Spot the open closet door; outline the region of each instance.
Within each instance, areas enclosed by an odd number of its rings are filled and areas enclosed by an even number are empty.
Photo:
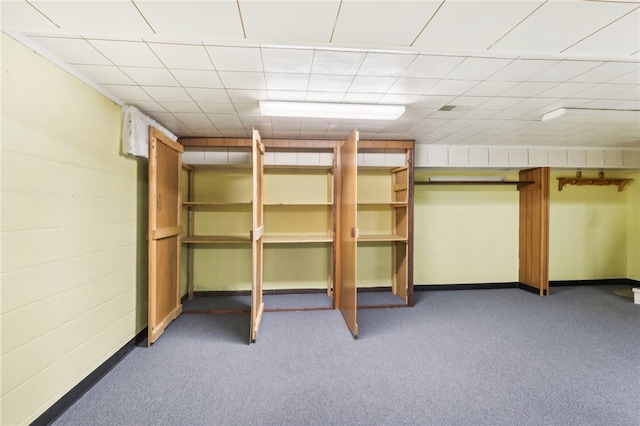
[[[359,137],[358,131],[354,130],[345,142],[340,146],[339,165],[340,181],[339,222],[340,226],[339,233],[339,279],[338,306],[341,311],[346,323],[355,339],[358,335],[357,310],[357,242],[358,233],[357,224],[357,145]]]
[[[252,200],[253,212],[253,224],[251,233],[252,249],[252,275],[250,341],[255,343],[259,329],[264,309],[263,294],[263,238],[264,234],[263,207],[264,156],[265,150],[259,132],[254,129],[253,132],[252,153],[253,179],[253,196]]]
[[[156,129],[149,128],[148,215],[148,346],[156,341],[170,322],[174,320],[182,311],[179,290],[179,259],[182,231],[180,214],[181,208],[180,183],[183,146],[171,140]]]
[[[519,176],[519,181],[529,181],[533,183],[519,187],[519,276],[519,282],[539,292],[540,296],[547,295],[549,287],[548,270],[549,230],[549,178],[550,172],[548,166],[520,171]]]

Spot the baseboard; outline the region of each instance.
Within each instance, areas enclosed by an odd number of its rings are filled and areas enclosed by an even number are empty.
[[[441,284],[435,285],[414,285],[414,291],[438,291],[461,290],[493,289],[518,288],[519,283],[515,282],[504,282],[502,283],[489,283],[467,284]]]
[[[582,280],[566,280],[550,281],[549,283],[550,287],[567,286],[581,286],[604,285],[623,285],[636,286],[640,285],[640,281],[624,278],[617,278],[615,279],[604,279]]]
[[[414,285],[414,291],[437,291],[460,290],[495,289],[514,288],[519,288],[539,295],[539,289],[519,282],[503,282],[501,283],[489,283],[467,284],[446,284],[440,285],[436,284],[428,285],[423,284],[419,285]],[[636,287],[640,287],[640,281],[624,278],[606,279],[582,280],[567,280],[549,281],[549,287],[572,286],[584,286],[607,285],[626,285]]]
[[[147,328],[145,328],[108,359],[75,386],[48,409],[30,424],[33,426],[50,425],[54,421],[69,408],[84,394],[96,384],[137,346],[144,342],[147,336]]]

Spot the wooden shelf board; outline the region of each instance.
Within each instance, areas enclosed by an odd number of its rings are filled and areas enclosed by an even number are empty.
[[[609,185],[614,185],[618,187],[618,192],[621,192],[626,185],[634,179],[620,178],[608,178],[600,177],[596,178],[578,177],[558,177],[558,191],[561,191],[565,185],[575,185],[579,186],[588,185],[604,186]]]
[[[389,234],[385,235],[361,235],[356,239],[360,242],[361,241],[365,242],[372,241],[382,241],[380,242],[389,241],[407,241],[407,237],[396,235]]]
[[[358,202],[358,206],[382,206],[401,207],[407,207],[408,203],[405,201],[391,201],[387,202]]]
[[[210,206],[250,206],[253,204],[250,202],[199,202],[201,201],[196,202],[186,201],[181,204],[187,207]]]
[[[311,243],[315,242],[322,243],[329,243],[333,242],[333,237],[328,235],[305,235],[264,235],[264,243]]]
[[[213,235],[209,236],[198,236],[182,237],[182,244],[199,244],[222,243],[247,243],[251,242],[249,236],[221,235]]]
[[[525,185],[532,184],[535,182],[531,181],[481,181],[433,181],[414,181],[414,185]]]
[[[331,206],[334,204],[331,202],[320,202],[318,203],[266,203],[262,204],[266,207],[267,206],[303,206],[301,207],[308,206]]]

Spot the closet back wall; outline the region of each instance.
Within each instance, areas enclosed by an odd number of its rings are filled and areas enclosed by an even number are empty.
[[[2,216],[1,358],[2,370],[0,425],[29,424],[79,382],[121,348],[146,326],[147,271],[146,252],[146,164],[120,155],[121,108],[50,62],[3,34],[2,39]]]
[[[414,190],[414,208],[415,214],[414,233],[414,281],[416,285],[495,283],[518,281],[518,245],[519,195],[515,185],[415,185]],[[429,176],[500,175],[511,181],[518,181],[518,171],[454,171],[434,170],[429,172],[416,170],[415,181],[427,181]]]

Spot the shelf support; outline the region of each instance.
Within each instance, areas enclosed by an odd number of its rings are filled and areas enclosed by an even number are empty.
[[[618,192],[621,192],[627,184],[634,179],[620,178],[605,178],[604,172],[600,171],[597,178],[590,178],[582,177],[582,172],[578,171],[576,173],[576,177],[558,177],[558,191],[561,191],[565,185],[576,185],[580,186],[585,185],[596,185],[600,186],[609,185],[618,185]]]

